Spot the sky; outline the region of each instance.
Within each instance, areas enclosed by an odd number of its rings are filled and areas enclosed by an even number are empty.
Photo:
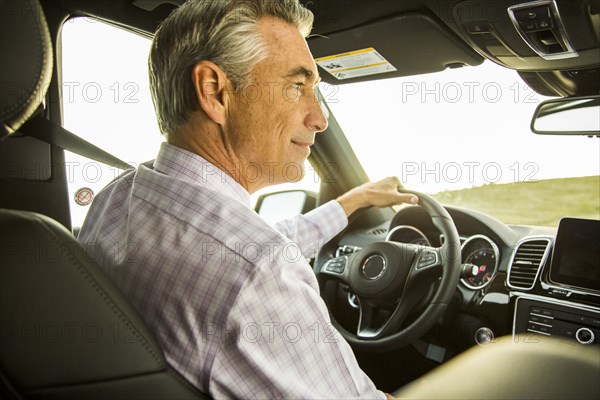
[[[544,98],[528,88],[515,72],[489,62],[475,68],[464,68],[408,78],[383,80],[376,82],[334,86],[321,83],[320,89],[371,179],[375,180],[397,174],[408,188],[433,193],[487,184],[600,174],[600,142],[597,138],[535,135],[529,129],[531,117],[536,107]],[[162,139],[156,121],[148,87],[147,60],[151,40],[87,18],[66,21],[62,34],[63,64],[63,98],[65,127],[120,158],[135,165],[154,158]],[[118,175],[119,171],[82,158],[73,154],[67,154],[67,165],[70,197],[74,198],[76,191],[83,187],[91,187],[96,193]],[[318,191],[319,179],[309,168],[305,178],[299,185],[280,185],[265,189],[256,194],[298,186],[310,190]],[[73,226],[80,226],[88,208],[73,204]]]

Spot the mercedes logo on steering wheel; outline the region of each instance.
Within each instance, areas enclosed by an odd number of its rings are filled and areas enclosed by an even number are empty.
[[[361,268],[362,275],[369,280],[375,280],[382,276],[385,271],[387,266],[386,260],[383,256],[379,255],[372,255],[365,260]]]

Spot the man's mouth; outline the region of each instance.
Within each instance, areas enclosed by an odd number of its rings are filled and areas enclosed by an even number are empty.
[[[313,145],[313,143],[311,142],[304,142],[300,141],[292,140],[292,143],[297,145],[300,146],[305,147],[309,147]]]

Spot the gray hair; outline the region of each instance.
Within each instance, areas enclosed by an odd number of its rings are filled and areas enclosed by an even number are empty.
[[[209,60],[223,69],[233,84],[235,90],[243,90],[248,84],[248,76],[254,66],[267,57],[264,41],[257,28],[257,22],[264,17],[272,17],[280,19],[297,27],[304,37],[308,36],[312,28],[313,14],[296,0],[189,0],[172,13],[157,29],[149,55],[149,67],[150,87],[160,129],[163,134],[172,133],[186,121],[191,113],[199,109],[195,90],[191,77],[195,64],[202,60]]]

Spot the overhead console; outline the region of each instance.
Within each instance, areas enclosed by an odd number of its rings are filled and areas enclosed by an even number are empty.
[[[550,71],[588,68],[600,65],[600,7],[593,1],[545,0],[530,1],[500,0],[492,2],[484,0],[469,0],[458,4],[454,7],[453,14],[464,39],[485,57],[507,67],[523,71]]]
[[[574,49],[565,30],[558,10],[554,0],[540,0],[508,7],[508,13],[516,29],[523,39],[532,50],[545,60],[555,60],[567,58],[578,57],[578,53]]]

